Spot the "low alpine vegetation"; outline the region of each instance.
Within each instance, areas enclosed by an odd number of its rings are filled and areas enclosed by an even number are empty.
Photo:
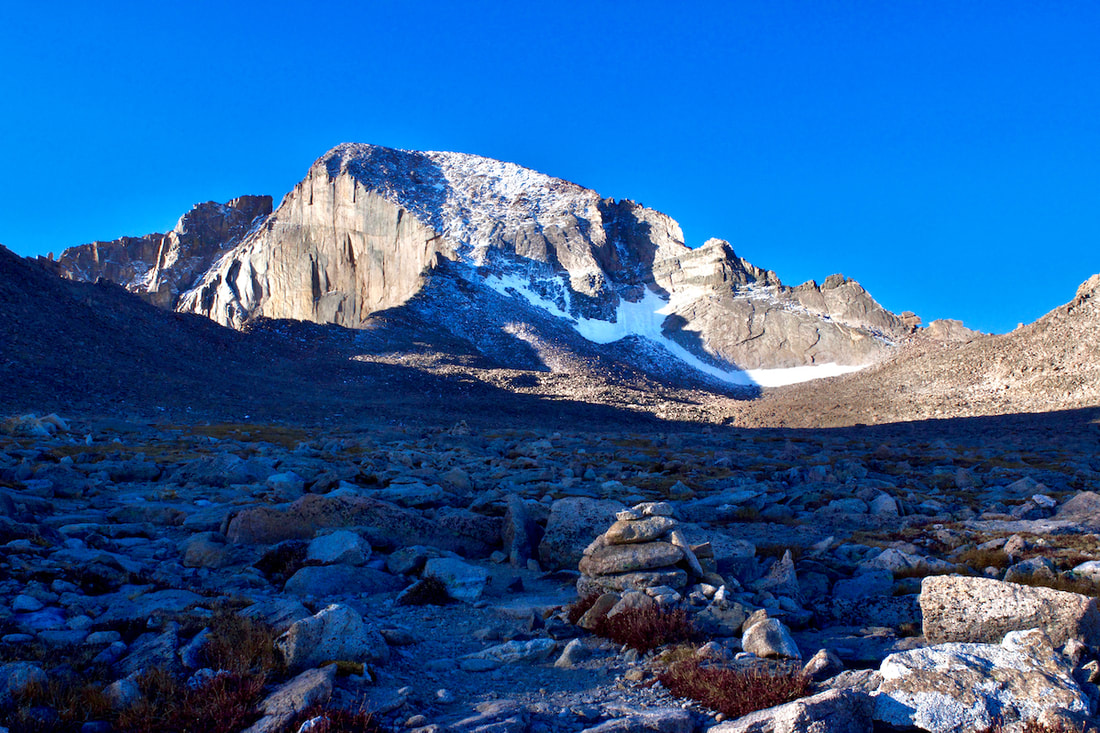
[[[628,608],[610,617],[601,619],[594,633],[643,653],[667,644],[680,643],[692,640],[695,635],[695,630],[687,611],[682,609],[666,610],[655,605],[638,608]]]
[[[659,681],[674,695],[693,700],[732,719],[744,716],[752,712],[789,702],[808,695],[812,682],[809,677],[796,670],[736,669],[706,665],[699,660],[674,662],[658,676]]]

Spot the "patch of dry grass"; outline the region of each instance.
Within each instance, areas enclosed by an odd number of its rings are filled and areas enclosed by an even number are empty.
[[[697,660],[675,662],[657,676],[660,682],[674,695],[696,701],[732,719],[739,718],[752,712],[789,702],[808,695],[813,681],[799,671],[767,670],[756,668],[746,670],[707,665]]]

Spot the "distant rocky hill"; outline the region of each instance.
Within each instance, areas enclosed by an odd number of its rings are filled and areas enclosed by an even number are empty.
[[[255,317],[286,318],[360,328],[375,314],[402,309],[467,341],[502,366],[560,371],[602,355],[667,380],[688,373],[716,385],[772,385],[867,365],[881,359],[910,334],[918,320],[885,311],[857,282],[838,275],[790,288],[775,274],[740,259],[726,241],[714,239],[694,250],[685,246],[679,225],[669,217],[628,200],[603,199],[594,191],[511,164],[465,154],[405,151],[346,143],[323,155],[269,217],[259,197],[244,197],[219,208],[208,203],[183,218],[175,233],[65,250],[59,262],[69,278],[115,280],[165,306],[205,316],[236,328]],[[188,219],[201,209],[211,236],[191,237]],[[829,365],[840,367],[790,372],[742,372]]]
[[[883,362],[858,374],[814,384],[812,390],[800,384],[766,398],[754,418],[769,424],[828,426],[1002,414],[1047,412],[1100,405],[1100,273],[1083,282],[1072,300],[1034,322],[1002,335],[955,335],[960,339],[953,342],[919,338]]]

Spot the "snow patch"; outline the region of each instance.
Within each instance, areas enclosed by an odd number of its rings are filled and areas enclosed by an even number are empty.
[[[636,302],[620,300],[614,321],[576,317],[565,312],[556,303],[531,290],[529,281],[514,274],[489,275],[483,280],[492,290],[509,297],[520,297],[531,305],[568,322],[584,338],[597,344],[607,344],[632,336],[644,338],[660,345],[679,360],[697,370],[731,385],[744,386],[777,387],[854,372],[866,367],[841,365],[833,363],[784,368],[743,370],[727,369],[706,362],[666,335],[661,328],[666,317],[674,312],[673,305],[654,292],[647,289],[643,298]],[[566,294],[569,288],[562,286]]]

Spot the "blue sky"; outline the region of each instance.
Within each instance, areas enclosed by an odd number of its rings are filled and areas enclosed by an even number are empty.
[[[717,3],[595,2],[136,3],[3,3],[0,12],[0,242],[21,254],[42,254],[92,240],[167,230],[193,203],[258,192],[282,197],[326,149],[345,141],[474,153],[514,162],[658,209],[679,220],[691,247],[720,236],[752,263],[775,271],[790,285],[840,272],[857,279],[891,311],[913,310],[926,319],[953,317],[984,331],[1006,331],[1070,299],[1077,285],[1100,267],[1100,5],[1092,2],[854,2],[761,0]]]

